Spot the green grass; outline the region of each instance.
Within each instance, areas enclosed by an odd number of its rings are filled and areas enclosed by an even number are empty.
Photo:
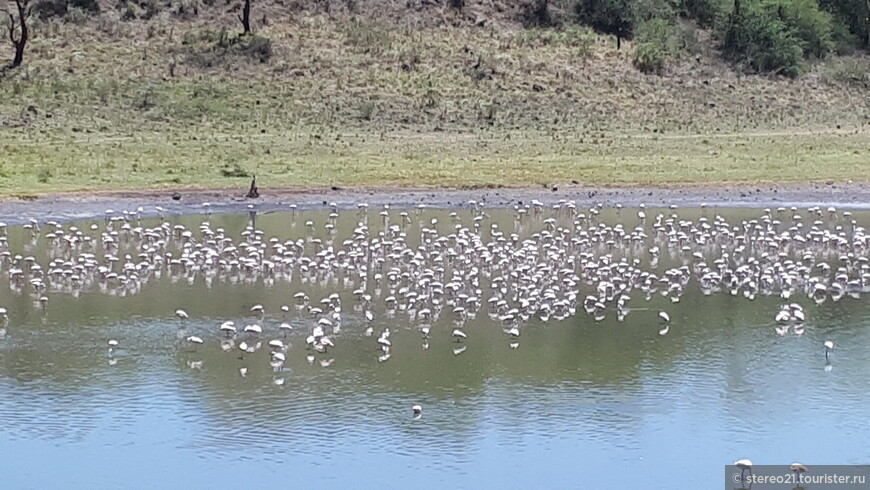
[[[746,134],[702,137],[649,137],[636,134],[594,139],[570,134],[551,135],[523,132],[436,133],[432,134],[396,133],[380,136],[342,133],[325,130],[315,133],[303,131],[232,134],[192,129],[188,131],[158,132],[128,136],[103,136],[98,134],[36,135],[20,132],[4,141],[5,156],[0,167],[0,193],[7,195],[64,191],[191,187],[247,187],[247,174],[257,174],[260,187],[317,186],[446,186],[455,187],[532,186],[562,184],[576,180],[586,184],[657,185],[698,183],[866,179],[866,161],[870,138],[866,133],[788,134],[753,136]]]

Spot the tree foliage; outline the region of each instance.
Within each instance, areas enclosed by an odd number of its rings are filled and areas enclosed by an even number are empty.
[[[712,29],[727,57],[759,72],[772,72],[790,76],[798,75],[807,58],[822,58],[832,52],[847,52],[855,46],[867,46],[870,0],[576,0],[575,9],[578,21],[606,34],[616,35],[618,43],[621,39],[635,39],[635,61],[637,66],[649,68],[644,71],[660,72],[664,61],[677,55],[679,40],[674,31],[681,19]]]
[[[870,46],[870,1],[866,0],[819,0],[820,6],[834,16],[835,21],[834,28],[834,32],[837,38],[841,40],[844,39],[848,42],[855,42],[859,45],[865,47]],[[844,35],[848,33],[849,36]]]
[[[631,39],[634,29],[635,17],[630,0],[578,0],[574,8],[579,22],[586,24],[602,33],[616,35],[618,44],[623,39]]]
[[[789,76],[797,76],[800,72],[803,60],[808,57],[823,57],[834,49],[832,30],[833,21],[830,14],[820,9],[816,0],[761,0],[763,1],[746,2],[740,10],[732,12],[720,33],[724,50],[731,58],[744,63],[758,71],[780,73]]]

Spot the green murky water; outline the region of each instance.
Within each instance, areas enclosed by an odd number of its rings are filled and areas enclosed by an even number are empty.
[[[155,271],[124,272],[123,264],[142,262],[148,246],[115,220],[115,272],[129,280],[101,279],[97,272],[66,273],[55,258],[75,262],[86,253],[105,265],[104,220],[71,224],[94,239],[71,246],[45,238],[55,227],[42,223],[40,231],[10,228],[0,298],[10,317],[0,336],[0,439],[8,488],[204,488],[272,485],[329,488],[482,488],[719,488],[723,466],[745,456],[760,464],[858,464],[870,459],[865,437],[870,421],[869,362],[870,310],[864,294],[827,295],[817,304],[798,287],[787,301],[775,289],[749,294],[751,286],[702,290],[694,273],[678,297],[634,286],[623,322],[609,302],[600,321],[583,309],[584,297],[598,293],[578,258],[576,285],[553,280],[569,254],[589,253],[585,260],[601,266],[604,255],[662,276],[666,270],[703,261],[711,265],[725,251],[733,268],[767,252],[799,260],[806,250],[790,245],[775,251],[749,243],[741,253],[717,243],[682,250],[653,232],[654,215],[677,213],[684,221],[720,215],[732,225],[761,216],[761,210],[648,210],[643,224],[632,210],[603,209],[594,222],[583,219],[575,230],[571,211],[556,213],[547,206],[538,214],[517,220],[513,210],[486,210],[475,232],[473,211],[410,210],[400,232],[410,253],[386,259],[378,269],[375,253],[352,258],[355,265],[301,268],[300,256],[322,261],[319,251],[351,250],[350,234],[364,218],[370,239],[386,228],[378,211],[341,210],[330,233],[328,210],[256,215],[267,259],[277,255],[269,239],[303,241],[271,275],[219,264],[226,254],[191,265],[171,265],[186,238],[172,232],[153,254],[165,259]],[[564,228],[566,240],[600,223],[622,223],[627,234],[641,225],[648,237],[642,241],[600,239],[541,261],[550,267],[526,283],[528,291],[560,285],[558,297],[577,291],[576,314],[542,321],[540,312],[520,322],[520,337],[505,334],[506,323],[490,316],[491,277],[530,274],[517,263],[479,258],[472,245],[449,260],[408,265],[421,241],[421,228],[436,229],[444,237],[464,226],[486,246],[503,231],[504,244],[549,229]],[[445,284],[460,270],[461,290],[481,298],[476,314],[462,322],[445,292],[437,319],[423,319],[405,294],[418,288],[418,271],[442,267]],[[308,309],[335,292],[341,299],[341,329],[331,335],[336,347],[320,353],[305,344],[316,321]],[[165,221],[192,230],[191,244],[206,242],[198,227],[204,220],[238,244],[252,215],[174,217]],[[851,278],[860,277],[862,250],[817,246],[812,261],[830,263],[832,271],[810,273],[830,282],[847,252]],[[816,218],[833,234],[870,223],[867,212],[835,219],[801,212],[806,233]],[[781,304],[801,303],[808,318],[801,328],[778,335],[774,318]],[[45,290],[34,292],[28,255],[43,267]],[[269,339],[286,343],[284,368],[272,364]],[[217,328],[224,321],[233,320],[240,333],[228,340]],[[376,340],[386,328],[391,331],[389,357]],[[261,324],[264,334],[254,337],[240,332],[245,324]],[[130,220],[130,226],[157,227],[165,220]],[[389,226],[403,224],[402,210],[389,210]],[[460,324],[468,338],[459,344],[450,333]],[[666,311],[671,319],[665,335],[657,312]],[[372,297],[368,306],[352,292],[360,288]],[[837,344],[826,363],[823,341]],[[787,211],[778,230],[786,231],[793,221]],[[249,311],[254,304],[264,305],[264,319]],[[293,299],[298,291],[309,295],[308,306]],[[392,286],[387,273],[392,266],[400,269]],[[655,245],[662,250],[656,262],[647,251]],[[204,343],[195,347],[184,339],[198,335]],[[174,316],[177,307],[188,311],[188,321]],[[412,417],[413,404],[423,405],[422,417]],[[295,327],[285,335],[277,326],[285,322]],[[420,332],[426,323],[432,328],[427,339]],[[21,280],[9,270],[22,268]],[[107,341],[119,341],[110,353]]]

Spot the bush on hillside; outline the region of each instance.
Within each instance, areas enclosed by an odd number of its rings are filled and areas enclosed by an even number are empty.
[[[32,10],[33,14],[43,19],[64,17],[72,10],[76,18],[83,14],[87,16],[96,15],[100,14],[100,7],[97,0],[40,0],[33,5]]]
[[[117,7],[121,14],[121,19],[127,21],[139,19],[146,20],[153,18],[158,14],[160,7],[157,0],[118,0]]]
[[[633,62],[636,67],[643,72],[661,74],[669,60],[679,58],[686,49],[685,42],[685,35],[672,20],[662,18],[655,18],[638,24],[634,34],[635,46]]]
[[[848,85],[860,88],[866,88],[870,87],[870,61],[863,58],[845,58],[835,60],[827,64],[822,73],[825,80],[830,83],[835,83]]]
[[[764,0],[744,4],[740,12],[731,14],[726,22],[722,22],[722,29],[720,35],[725,53],[734,60],[745,63],[757,71],[779,73],[789,76],[795,76],[799,74],[804,57],[822,57],[835,48],[833,40],[830,14],[820,10],[815,0]]]
[[[839,22],[833,22],[831,34],[834,47],[833,50],[837,55],[846,55],[853,54],[861,45],[861,41],[851,32],[847,26]]]
[[[187,63],[206,68],[220,66],[228,62],[233,58],[247,58],[262,63],[268,62],[271,58],[273,53],[271,40],[262,36],[249,34],[245,35],[230,35],[225,27],[218,31],[207,29],[197,32],[188,32],[183,35],[181,52],[185,54]]]
[[[820,10],[817,0],[783,0],[776,3],[776,18],[782,21],[793,34],[801,43],[805,56],[811,57],[822,58],[834,49],[832,30],[833,19],[830,13]]]
[[[682,14],[691,19],[695,20],[700,27],[712,27],[716,18],[720,16],[721,11],[723,7],[723,2],[716,0],[683,0],[682,5]]]
[[[633,64],[639,70],[644,73],[651,74],[661,74],[665,69],[668,58],[666,51],[660,45],[649,42],[644,42],[635,44],[634,51]]]
[[[870,4],[865,0],[819,0],[820,7],[834,16],[834,27],[835,43],[838,38],[854,42],[856,46],[865,47],[870,46]],[[846,32],[849,36],[843,36]]]
[[[676,0],[633,0],[630,5],[632,12],[632,16],[636,24],[655,19],[665,19],[672,22],[676,20],[677,15],[680,10],[680,6]]]
[[[602,33],[615,35],[618,41],[622,39],[631,39],[633,34],[635,17],[629,0],[578,0],[575,4],[575,12],[578,22],[585,24]]]
[[[549,5],[549,0],[526,0],[522,8],[520,19],[525,27],[543,27],[552,25],[553,21]]]

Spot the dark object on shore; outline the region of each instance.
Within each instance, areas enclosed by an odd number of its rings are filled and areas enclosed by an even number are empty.
[[[177,192],[174,192],[172,195],[172,199],[176,201],[178,201],[181,199],[181,195]]]
[[[258,198],[259,194],[258,189],[256,185],[256,175],[252,176],[252,180],[250,188],[247,194],[246,193],[246,198]]]
[[[335,191],[339,191],[343,189],[342,188],[338,186],[333,186],[335,185],[331,186],[331,190]]]

